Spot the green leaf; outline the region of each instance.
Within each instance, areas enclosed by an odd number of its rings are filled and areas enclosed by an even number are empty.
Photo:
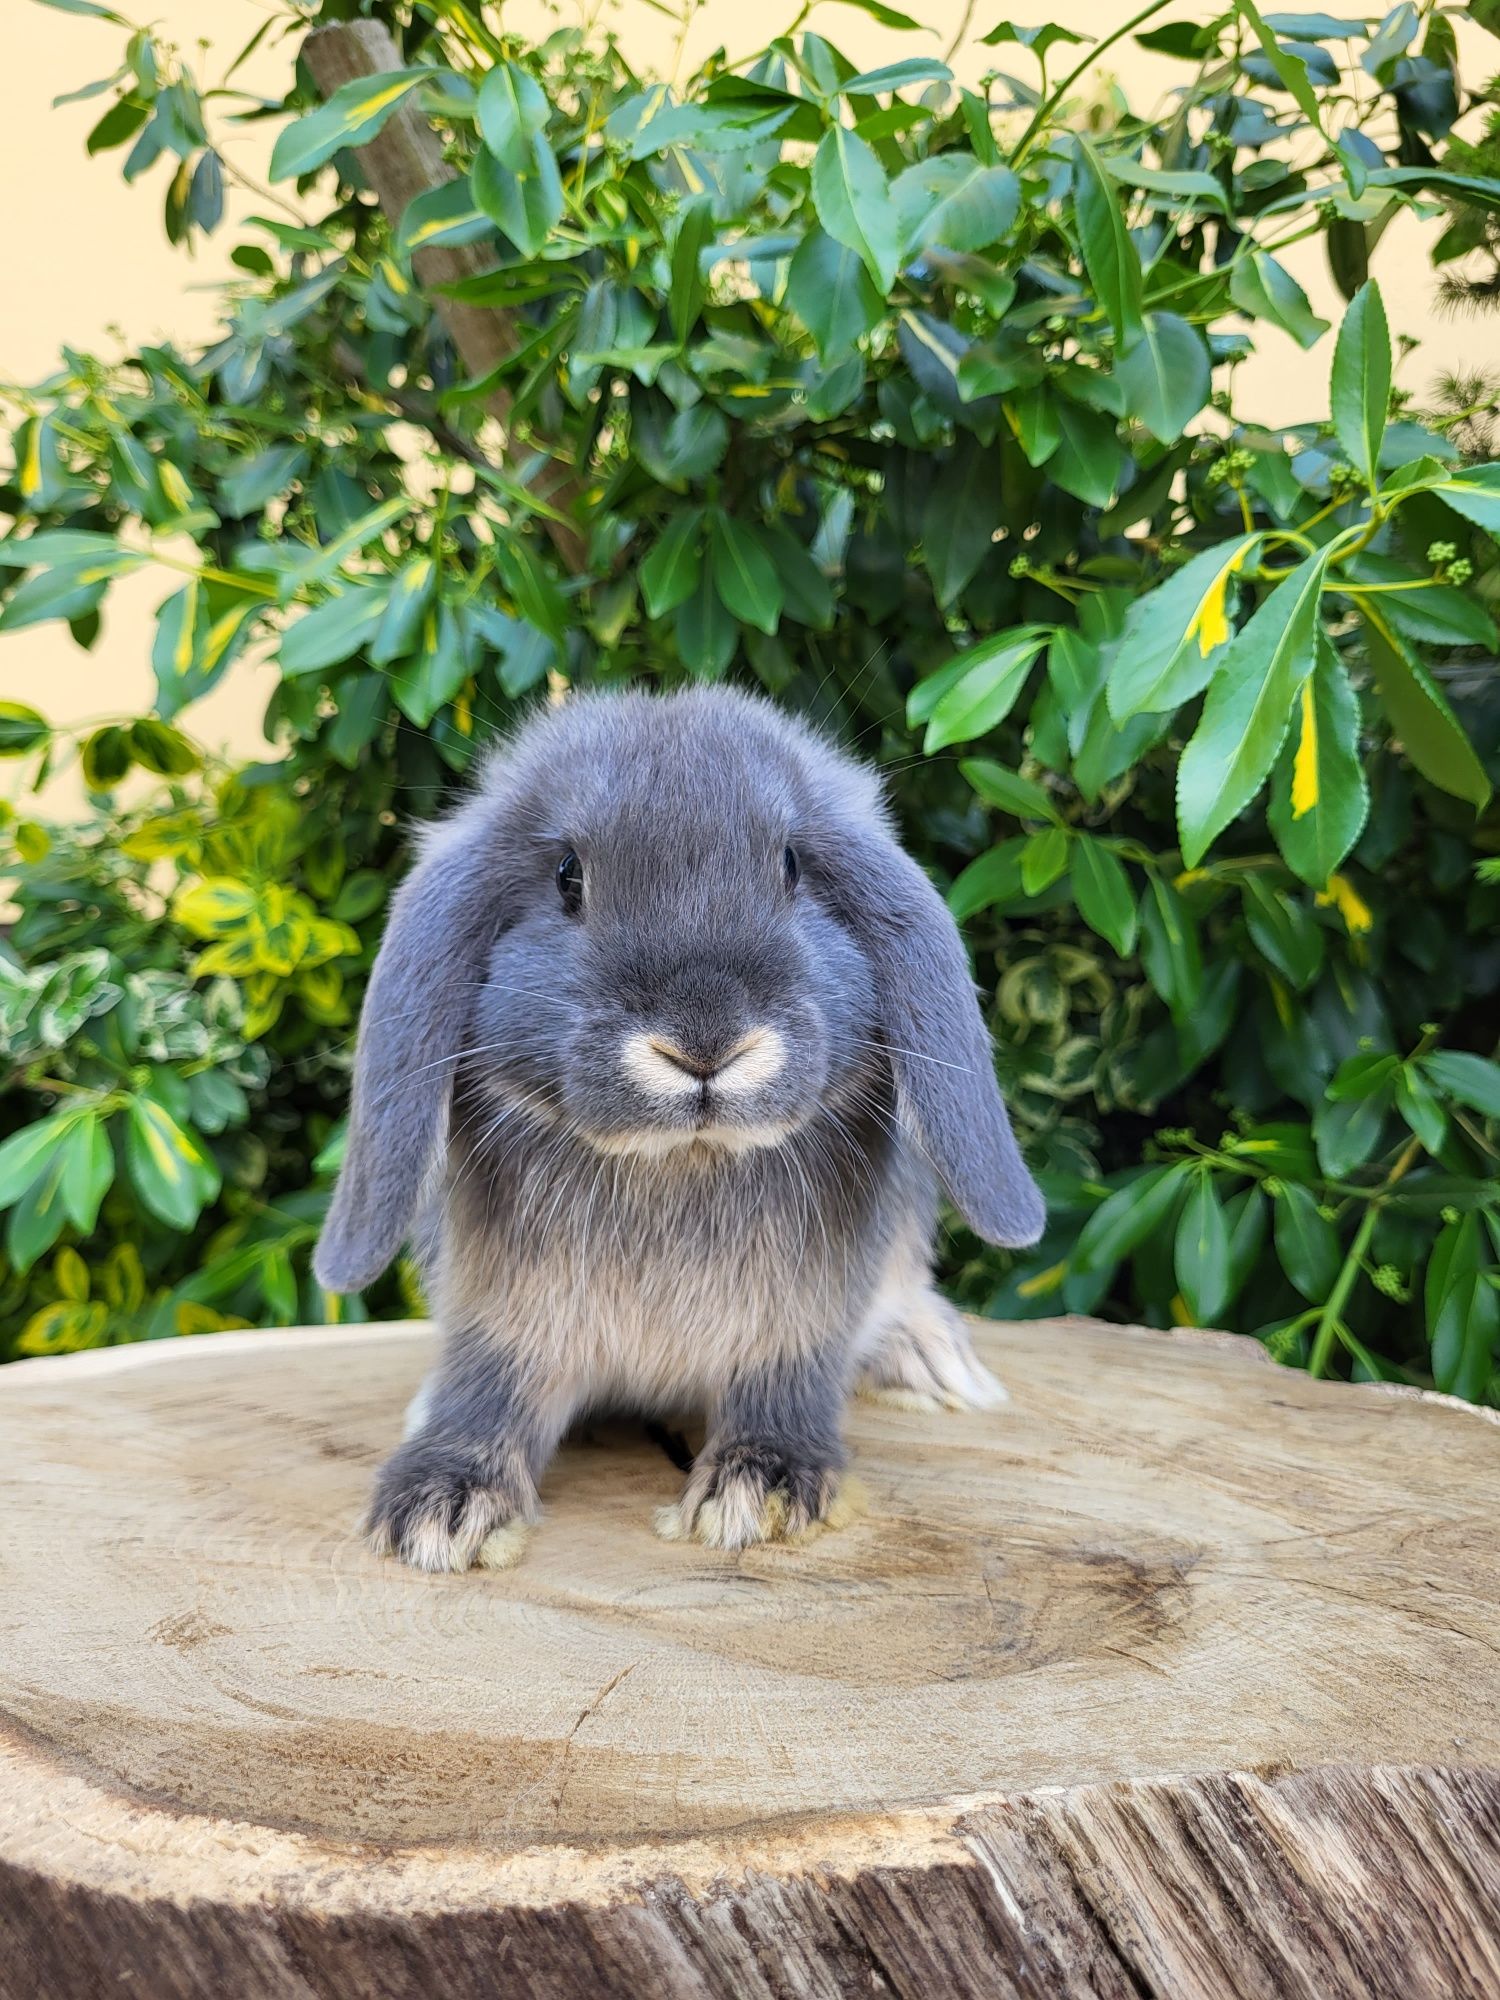
[[[1330,1102],[1350,1101],[1371,1095],[1387,1086],[1393,1079],[1399,1067],[1399,1059],[1389,1052],[1362,1051],[1342,1061],[1323,1093]]]
[[[1019,178],[1007,167],[986,165],[969,155],[956,152],[935,155],[904,170],[890,187],[900,225],[904,255],[936,244],[964,254],[985,249],[1007,235],[1019,214],[1021,192]]]
[[[1055,44],[1079,45],[1091,38],[1053,22],[1034,28],[1020,26],[1009,21],[1003,21],[980,39],[986,47],[1013,43],[1027,48],[1042,59]]]
[[[1350,462],[1363,473],[1372,491],[1379,485],[1378,459],[1387,421],[1391,386],[1391,346],[1384,308],[1378,287],[1371,280],[1362,285],[1347,308],[1336,342],[1331,381],[1331,405],[1334,430]]]
[[[1296,725],[1275,769],[1267,818],[1284,859],[1295,874],[1313,889],[1322,890],[1361,834],[1368,813],[1369,793],[1359,752],[1359,708],[1349,677],[1326,634],[1319,632],[1314,673],[1301,689]]]
[[[921,549],[940,606],[946,609],[955,603],[991,553],[993,536],[1004,517],[997,456],[993,451],[973,438],[961,439],[930,485],[921,518]]]
[[[62,1158],[61,1196],[69,1218],[82,1235],[87,1236],[94,1229],[102,1200],[113,1180],[115,1171],[114,1155],[104,1120],[92,1111],[74,1123],[65,1140]]]
[[[639,160],[673,146],[716,154],[748,150],[773,139],[794,116],[796,106],[778,109],[765,116],[750,116],[738,105],[717,106],[692,103],[662,107],[632,135],[628,148],[630,159]]]
[[[1267,1199],[1259,1186],[1254,1185],[1226,1206],[1231,1217],[1228,1258],[1229,1270],[1228,1299],[1237,1298],[1248,1281],[1263,1247],[1267,1225]]]
[[[1253,319],[1263,319],[1287,332],[1303,349],[1311,347],[1328,328],[1330,322],[1314,313],[1303,289],[1285,268],[1266,252],[1255,251],[1244,257],[1236,257],[1229,271],[1230,296],[1236,306]]]
[[[1434,491],[1455,510],[1496,538],[1500,538],[1500,462],[1466,467],[1430,483],[1430,490]]]
[[[495,559],[502,579],[521,616],[558,646],[564,645],[567,628],[567,608],[561,592],[526,540],[513,534],[496,541]]]
[[[61,1195],[63,1157],[60,1150],[53,1152],[11,1210],[6,1231],[6,1252],[15,1271],[24,1274],[56,1240],[66,1223],[66,1212]]]
[[[1154,869],[1149,875],[1140,908],[1140,956],[1149,981],[1179,1023],[1192,1015],[1204,988],[1201,952],[1193,919],[1176,887]]]
[[[290,678],[320,672],[347,659],[368,642],[378,628],[385,609],[388,592],[383,586],[354,586],[303,614],[283,634],[278,657],[282,673]]]
[[[232,469],[220,479],[218,489],[223,511],[238,520],[259,513],[272,499],[284,493],[293,481],[301,477],[308,465],[308,452],[301,445],[279,445],[269,447],[237,460]]]
[[[1443,1228],[1429,1260],[1425,1289],[1425,1309],[1434,1383],[1442,1391],[1477,1401],[1487,1386],[1500,1327],[1500,1297],[1485,1271],[1479,1217],[1471,1212]]]
[[[948,907],[956,922],[962,923],[980,910],[998,905],[1007,906],[1027,900],[1021,881],[1021,857],[1027,843],[1024,836],[1005,841],[978,856],[961,871],[947,895]]]
[[[1061,825],[1054,824],[1028,837],[1020,857],[1020,872],[1022,888],[1028,897],[1038,896],[1067,870],[1069,858],[1069,841],[1067,833]]]
[[[922,24],[905,14],[885,4],[883,0],[843,0],[843,4],[848,4],[884,26],[903,31],[918,31]]]
[[[406,206],[397,228],[394,249],[399,259],[408,260],[418,251],[438,247],[451,247],[493,236],[493,225],[488,215],[477,206],[468,177],[442,183],[415,196]]]
[[[1313,667],[1320,630],[1319,605],[1329,552],[1321,550],[1309,557],[1273,591],[1228,648],[1208,691],[1199,725],[1183,753],[1178,770],[1177,811],[1183,859],[1194,867],[1214,840],[1259,790],[1286,735],[1293,701]]]
[[[1056,822],[1059,817],[1058,810],[1042,786],[989,760],[966,759],[960,761],[960,771],[971,786],[986,803],[1019,818],[1038,818]]]
[[[1110,1270],[1153,1234],[1166,1228],[1183,1190],[1184,1180],[1191,1169],[1182,1163],[1150,1169],[1114,1192],[1090,1215],[1081,1232],[1071,1260],[1073,1270],[1082,1273]]]
[[[642,594],[648,615],[654,618],[662,616],[684,602],[698,586],[701,566],[702,510],[692,507],[672,516],[638,571]]]
[[[94,611],[102,600],[109,581],[145,564],[146,556],[116,547],[111,553],[70,562],[26,576],[0,607],[0,631],[12,632],[50,620],[76,620]]]
[[[1251,0],[1236,0],[1237,11],[1250,25],[1276,74],[1316,132],[1325,137],[1317,95],[1306,63],[1294,51],[1283,48]]]
[[[1448,1119],[1436,1095],[1418,1066],[1406,1063],[1396,1073],[1394,1093],[1396,1109],[1427,1152],[1434,1155],[1440,1152],[1447,1139],[1449,1128]]]
[[[269,175],[274,182],[306,174],[325,163],[341,148],[362,146],[378,133],[395,107],[420,83],[434,76],[430,68],[416,67],[356,78],[338,88],[325,103],[282,130],[274,144]]]
[[[1463,1051],[1439,1050],[1421,1058],[1421,1067],[1427,1078],[1444,1095],[1478,1111],[1486,1118],[1500,1119],[1500,1064],[1472,1053]]]
[[[388,676],[392,697],[402,712],[419,728],[427,728],[440,709],[455,698],[469,676],[469,664],[464,651],[462,632],[452,607],[441,603],[424,615],[421,645],[390,669]]]
[[[1230,590],[1260,545],[1259,534],[1240,534],[1228,542],[1217,542],[1129,607],[1110,667],[1106,697],[1115,722],[1177,708],[1207,688],[1232,634]]]
[[[26,537],[12,534],[0,542],[0,568],[39,568],[72,567],[92,560],[111,558],[121,548],[114,536],[93,531],[60,529],[42,531]]]
[[[1227,1304],[1229,1281],[1229,1231],[1211,1171],[1198,1170],[1184,1203],[1174,1240],[1174,1269],[1178,1286],[1196,1325],[1211,1326]]]
[[[44,746],[51,738],[51,727],[40,713],[28,705],[10,701],[0,701],[0,757],[19,757]]]
[[[1490,797],[1491,785],[1482,763],[1437,685],[1386,618],[1376,599],[1364,598],[1360,604],[1370,663],[1382,705],[1407,756],[1422,774],[1441,789],[1482,809]]]
[[[819,631],[832,630],[835,610],[833,591],[827,576],[807,548],[782,522],[759,526],[757,531],[773,560],[783,589],[784,615],[803,625]]]
[[[1283,1182],[1273,1206],[1273,1237],[1280,1264],[1294,1287],[1314,1305],[1325,1302],[1337,1277],[1341,1261],[1337,1235],[1331,1223],[1319,1213],[1317,1201],[1310,1190],[1296,1182]]]
[[[477,123],[485,145],[499,164],[513,173],[527,172],[531,161],[531,141],[545,131],[551,110],[540,84],[516,63],[500,60],[481,82],[476,101]]]
[[[1104,507],[1114,498],[1127,460],[1118,442],[1114,417],[1060,394],[1054,399],[1058,441],[1047,461],[1048,476],[1063,489],[1091,506]]]
[[[412,556],[392,580],[385,606],[368,649],[368,655],[373,664],[385,666],[411,651],[418,639],[426,613],[431,605],[436,591],[436,566],[431,555],[422,553]]]
[[[883,297],[890,292],[900,258],[899,222],[883,170],[876,155],[864,140],[837,124],[829,129],[817,148],[812,167],[812,188],[815,210],[826,233],[859,256]]]
[[[783,590],[773,560],[752,528],[721,512],[714,513],[710,529],[710,555],[716,592],[723,605],[739,620],[769,634],[776,632],[784,602]]]
[[[222,677],[248,635],[255,610],[264,608],[264,600],[240,596],[227,586],[203,585],[196,577],[160,605],[151,657],[158,684],[157,711],[165,718],[176,714],[186,703],[211,689]]]
[[[705,195],[686,201],[679,213],[677,231],[671,254],[669,306],[669,318],[675,338],[681,343],[686,341],[696,321],[706,294],[700,267],[701,254],[714,235],[713,204]]]
[[[952,81],[952,72],[947,64],[932,58],[906,59],[851,76],[840,85],[841,94],[848,97],[894,91],[916,84]]]
[[[961,672],[934,705],[923,741],[926,753],[980,736],[1003,720],[1019,697],[1031,666],[1050,636],[1045,628],[1030,626],[1005,631],[977,643],[961,656]],[[914,724],[920,720],[909,704],[909,717]],[[910,700],[915,701],[921,690],[921,683]]]
[[[1339,580],[1330,579],[1331,587],[1338,587],[1344,575],[1359,583],[1402,583],[1402,589],[1381,592],[1378,607],[1382,618],[1408,638],[1447,647],[1476,646],[1495,649],[1500,642],[1495,622],[1481,601],[1467,591],[1452,586],[1424,581],[1430,573],[1400,559],[1365,553],[1342,565]]]
[[[1080,136],[1075,139],[1074,200],[1082,254],[1095,295],[1115,331],[1120,355],[1126,354],[1142,334],[1142,275],[1138,253],[1127,229],[1117,187],[1092,145]]]
[[[155,717],[138,717],[126,730],[132,760],[143,769],[165,776],[181,776],[200,768],[201,758],[191,742],[178,731]]]
[[[726,669],[734,655],[739,636],[739,624],[721,602],[715,584],[714,565],[706,561],[701,566],[698,585],[677,609],[674,629],[679,652],[684,664],[700,679],[717,679]]]
[[[690,481],[704,478],[720,464],[730,441],[728,423],[714,403],[705,398],[684,409],[676,410],[663,425],[660,410],[652,406],[640,406],[635,413],[632,442],[635,458],[661,484],[681,489]]]
[[[1184,320],[1171,313],[1153,312],[1144,317],[1142,339],[1116,363],[1114,377],[1124,392],[1126,415],[1137,419],[1164,445],[1175,442],[1209,399],[1211,380],[1207,349],[1197,331]]]
[[[1074,899],[1081,916],[1093,931],[1110,943],[1120,958],[1128,958],[1133,954],[1138,933],[1137,907],[1126,870],[1115,853],[1102,841],[1088,834],[1079,834],[1074,838],[1071,865],[1071,880]]]
[[[150,106],[127,97],[118,99],[102,116],[87,136],[86,151],[92,157],[123,144],[138,132],[150,114]]]
[[[1368,1162],[1378,1151],[1390,1103],[1390,1090],[1388,1084],[1362,1096],[1338,1100],[1326,1098],[1318,1104],[1311,1126],[1320,1168],[1328,1177],[1340,1180]]]
[[[1138,161],[1122,156],[1110,155],[1105,157],[1104,164],[1111,175],[1132,188],[1160,196],[1161,200],[1151,205],[1159,208],[1188,209],[1200,203],[1210,206],[1227,216],[1230,211],[1224,188],[1211,173],[1193,170],[1166,170],[1150,168]]]
[[[220,1173],[194,1133],[187,1131],[152,1097],[137,1095],[129,1101],[124,1155],[133,1187],[149,1211],[172,1229],[192,1229],[205,1205],[219,1192]]]
[[[1371,76],[1379,78],[1382,69],[1403,53],[1414,37],[1420,22],[1418,7],[1409,0],[1404,0],[1390,10],[1361,58],[1361,65]]]
[[[810,230],[790,262],[787,279],[786,300],[811,335],[824,363],[848,353],[877,324],[884,310],[884,300],[858,254],[816,227]]]
[[[0,1209],[12,1206],[38,1177],[64,1145],[76,1117],[75,1113],[63,1112],[23,1127],[0,1144]]]
[[[81,750],[80,763],[85,782],[92,791],[109,791],[129,773],[133,759],[129,733],[120,725],[106,725],[87,736]]]
[[[407,495],[396,494],[357,517],[329,540],[310,548],[282,569],[283,587],[301,587],[331,578],[347,558],[361,550],[375,540],[395,521],[409,514],[414,503]],[[382,582],[372,586],[383,595],[385,586]]]
[[[1048,676],[1067,719],[1067,740],[1069,753],[1076,758],[1084,742],[1091,717],[1104,686],[1107,663],[1102,646],[1073,627],[1061,627],[1052,635],[1048,655]]]
[[[511,240],[525,257],[539,256],[565,209],[565,198],[555,157],[546,137],[538,133],[531,138],[529,159],[524,169],[516,170],[503,166],[488,149],[477,154],[471,168],[470,187],[475,203]]]

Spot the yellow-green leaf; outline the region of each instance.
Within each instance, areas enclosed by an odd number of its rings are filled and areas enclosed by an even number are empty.
[[[1206,686],[1218,663],[1217,654],[1231,637],[1229,592],[1257,551],[1262,537],[1251,533],[1202,551],[1169,579],[1132,603],[1121,637],[1115,646],[1106,692],[1109,713],[1120,724],[1138,714],[1165,712],[1191,699]]]
[[[179,891],[172,903],[172,914],[175,920],[195,936],[207,938],[218,937],[240,930],[255,917],[261,902],[260,894],[249,884],[227,878],[208,878]]]
[[[273,182],[306,174],[327,161],[342,147],[359,147],[375,136],[398,103],[418,84],[434,75],[429,68],[415,67],[354,79],[338,88],[324,104],[284,129],[276,139],[269,174]]]
[[[1282,755],[1273,780],[1267,817],[1279,848],[1292,871],[1313,888],[1322,890],[1362,832],[1368,809],[1368,792],[1358,748],[1359,708],[1347,673],[1327,637],[1319,633],[1317,665],[1301,691],[1294,741]]]
[[[220,1173],[196,1136],[179,1125],[156,1099],[142,1095],[130,1099],[125,1144],[126,1165],[134,1188],[145,1207],[171,1228],[191,1229],[205,1204],[219,1191]]]
[[[1194,867],[1214,840],[1259,790],[1287,733],[1293,702],[1314,665],[1319,631],[1319,606],[1328,554],[1319,550],[1275,589],[1228,648],[1208,692],[1200,721],[1182,756],[1178,771],[1177,812],[1183,859]]]

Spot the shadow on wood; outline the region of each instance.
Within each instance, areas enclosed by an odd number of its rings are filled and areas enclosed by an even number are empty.
[[[808,1547],[723,1554],[657,1540],[650,1519],[681,1481],[662,1440],[631,1430],[586,1435],[565,1448],[543,1486],[548,1515],[516,1571],[425,1577],[373,1558],[354,1531],[369,1482],[432,1349],[416,1326],[237,1335],[18,1365],[0,1373],[0,1756],[0,1994],[92,1995],[127,1975],[152,2000],[177,1996],[658,1995],[1133,1995],[1486,1996],[1500,1995],[1500,1563],[1494,1530],[1500,1428],[1447,1399],[1323,1384],[1274,1368],[1251,1342],[1060,1321],[980,1331],[982,1351],[1014,1396],[1001,1414],[928,1417],[857,1404],[850,1435],[869,1506],[855,1524]]]

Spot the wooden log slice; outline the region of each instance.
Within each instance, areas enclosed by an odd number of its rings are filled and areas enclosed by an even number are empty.
[[[849,1425],[865,1511],[813,1545],[722,1554],[657,1538],[651,1516],[681,1483],[673,1439],[622,1426],[570,1441],[543,1483],[546,1518],[514,1571],[432,1577],[374,1558],[355,1531],[370,1480],[433,1351],[419,1325],[220,1336],[11,1366],[0,1387],[0,1993],[275,1996],[588,1995],[1311,1995],[1500,1996],[1500,1428],[1446,1398],[1311,1382],[1228,1336],[1174,1336],[1072,1320],[980,1329],[980,1348],[1014,1399],[1001,1413],[923,1416],[860,1402]]]

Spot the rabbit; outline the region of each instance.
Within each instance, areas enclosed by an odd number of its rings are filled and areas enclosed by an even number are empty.
[[[361,1015],[346,1153],[314,1263],[328,1292],[362,1290],[411,1241],[445,1342],[400,1443],[379,1473],[366,1527],[375,1549],[428,1571],[505,1566],[538,1515],[537,1480],[570,1423],[587,1413],[704,1414],[707,1439],[661,1529],[723,1549],[805,1536],[839,1519],[842,1409],[857,1381],[923,1407],[1003,1401],[930,1273],[940,1182],[969,1227],[991,1243],[1019,1248],[1041,1235],[1045,1209],[1012,1135],[962,942],[941,896],[895,840],[876,774],[758,696],[701,686],[673,694],[578,694],[537,710],[493,757],[466,804],[421,833],[418,861],[396,896]]]

